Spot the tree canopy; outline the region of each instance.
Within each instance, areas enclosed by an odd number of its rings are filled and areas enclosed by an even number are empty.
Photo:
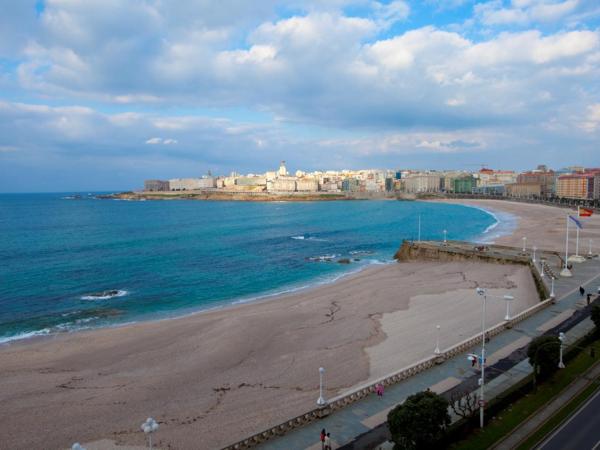
[[[404,402],[393,409],[388,415],[388,424],[396,450],[403,449],[412,449],[417,450],[434,448],[435,444],[443,437],[446,428],[450,423],[450,416],[448,412],[449,402],[445,399],[432,391],[426,390],[410,396]]]
[[[539,373],[542,377],[547,376],[554,372],[557,368],[559,359],[560,340],[555,336],[540,336],[531,341],[527,351],[527,355],[529,358],[529,362],[534,368],[539,366]]]

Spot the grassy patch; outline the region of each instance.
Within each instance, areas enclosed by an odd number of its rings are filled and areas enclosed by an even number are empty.
[[[454,450],[478,450],[484,448],[488,448],[508,434],[561,392],[583,372],[590,368],[598,360],[589,356],[589,349],[593,343],[583,349],[579,354],[569,361],[566,368],[558,371],[551,377],[539,385],[536,391],[531,391],[498,413],[488,422],[483,430],[478,429],[469,434],[467,438],[454,444],[450,448]]]

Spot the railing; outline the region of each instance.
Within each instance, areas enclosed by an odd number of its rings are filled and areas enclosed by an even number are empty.
[[[422,372],[455,356],[461,354],[481,342],[481,332],[446,349],[439,354],[431,356],[408,366],[396,372],[358,386],[347,392],[334,397],[322,408],[316,408],[290,419],[228,446],[223,450],[240,450],[253,447],[274,437],[281,436],[290,431],[310,423],[346,406],[350,405],[374,392],[377,384],[388,386],[398,383],[410,377]],[[492,337],[528,318],[553,303],[554,299],[547,299],[519,313],[509,320],[497,324],[486,331],[486,337]]]
[[[594,209],[596,212],[600,212],[600,200],[596,199],[589,199],[585,200],[581,199],[571,199],[554,197],[548,198],[532,198],[516,197],[505,195],[466,194],[445,193],[443,196],[448,198],[471,199],[481,199],[486,200],[490,199],[497,200],[501,200],[524,203],[536,204],[540,204],[557,207],[570,208],[581,206]]]

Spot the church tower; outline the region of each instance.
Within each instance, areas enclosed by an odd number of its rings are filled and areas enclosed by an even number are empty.
[[[281,161],[280,166],[278,172],[278,176],[283,177],[288,175],[288,173],[285,165],[285,161]]]

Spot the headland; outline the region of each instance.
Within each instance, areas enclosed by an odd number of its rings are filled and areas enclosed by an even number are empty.
[[[250,191],[200,190],[172,191],[135,191],[98,195],[97,198],[119,200],[133,201],[156,200],[183,200],[228,201],[269,202],[293,202],[322,201],[357,200],[375,200],[390,199],[413,200],[417,197],[412,194],[381,192],[285,192]]]

